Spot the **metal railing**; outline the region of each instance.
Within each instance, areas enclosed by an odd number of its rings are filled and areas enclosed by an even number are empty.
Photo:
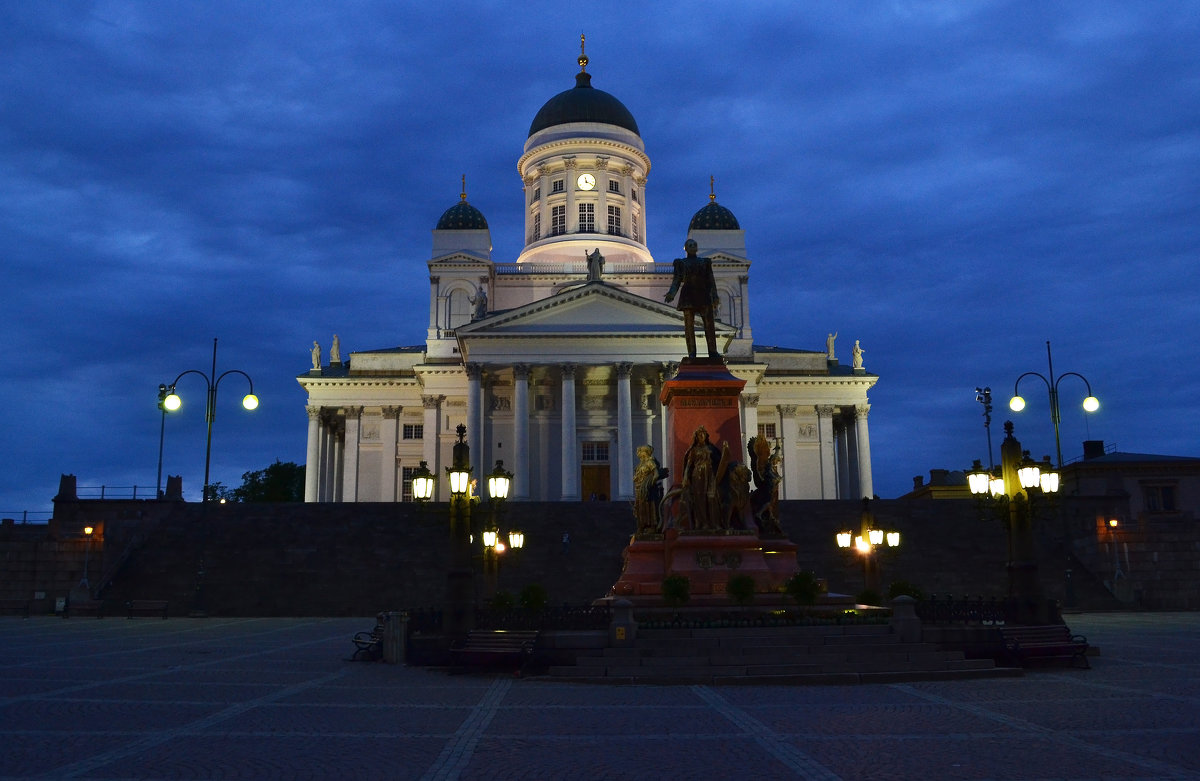
[[[80,499],[120,500],[137,499],[147,500],[156,498],[156,488],[152,486],[102,486],[84,486],[76,488],[76,496]]]
[[[53,516],[53,511],[32,511],[24,510],[22,511],[0,511],[0,518],[11,519],[22,524],[46,524]]]

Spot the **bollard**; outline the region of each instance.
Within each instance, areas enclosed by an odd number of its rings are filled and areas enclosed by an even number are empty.
[[[898,637],[901,642],[912,643],[920,642],[922,638],[922,623],[915,610],[916,600],[907,595],[901,595],[892,600],[892,616],[889,623],[892,630]]]
[[[400,664],[405,662],[405,651],[408,616],[406,612],[388,612],[383,614],[382,658],[384,662],[391,664]]]
[[[633,603],[623,598],[617,598],[611,602],[612,612],[612,617],[609,630],[609,647],[630,647],[635,644],[637,624],[633,616]]]

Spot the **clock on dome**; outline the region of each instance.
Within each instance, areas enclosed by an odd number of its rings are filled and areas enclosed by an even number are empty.
[[[594,189],[596,182],[595,178],[592,174],[584,173],[579,176],[577,180],[578,188],[585,191],[589,191]]]

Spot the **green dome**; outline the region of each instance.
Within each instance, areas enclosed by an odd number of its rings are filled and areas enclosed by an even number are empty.
[[[436,230],[469,230],[488,229],[488,224],[483,214],[476,208],[472,206],[465,200],[461,201],[445,211],[440,218],[436,226]]]
[[[579,122],[599,123],[613,125],[626,129],[640,136],[637,124],[629,110],[616,98],[609,93],[593,88],[590,83],[591,75],[585,72],[576,73],[576,86],[556,95],[545,103],[534,118],[529,131],[529,136],[547,128],[563,124]]]
[[[737,219],[730,210],[720,205],[713,200],[696,213],[692,218],[688,230],[739,230],[740,226]]]

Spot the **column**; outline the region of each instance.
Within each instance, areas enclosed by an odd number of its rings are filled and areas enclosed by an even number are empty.
[[[600,173],[606,173],[608,160],[604,158],[598,158],[596,163],[597,173],[597,182],[595,191],[597,195],[596,215],[596,232],[606,235],[608,226],[607,217],[607,176],[601,176]]]
[[[320,426],[321,408],[316,406],[307,406],[306,410],[308,417],[308,428],[306,453],[304,502],[317,502],[319,498],[320,458]]]
[[[616,445],[617,493],[614,500],[633,500],[633,484],[632,480],[633,464],[632,420],[630,379],[633,363],[623,362],[616,365],[617,375],[617,440]]]
[[[550,215],[548,203],[550,192],[550,181],[548,177],[548,168],[543,165],[538,167],[537,171],[538,177],[538,187],[540,191],[540,198],[538,206],[540,217],[540,238],[544,238],[549,235],[550,229]]]
[[[565,169],[565,179],[564,184],[566,199],[566,233],[577,233],[579,229],[579,222],[575,198],[576,186],[575,182],[576,170],[576,159],[570,157],[564,161]]]
[[[831,405],[817,405],[820,473],[821,481],[821,499],[837,499],[837,473],[833,437],[833,416],[836,408]]]
[[[361,414],[364,407],[358,406],[344,408],[345,420],[345,437],[342,476],[342,489],[341,493],[342,501],[351,502],[358,502],[358,462],[360,438],[359,434]]]
[[[513,367],[514,377],[513,421],[513,463],[512,470],[514,474],[513,500],[528,500],[531,481],[529,449],[529,402],[528,398],[530,365],[516,363]]]
[[[741,397],[742,403],[742,408],[743,452],[738,456],[738,460],[744,463],[748,463],[748,455],[746,451],[750,438],[757,436],[758,432],[758,406],[760,399],[760,395],[743,393]]]
[[[472,474],[475,479],[481,479],[484,472],[479,466],[482,462],[483,449],[482,426],[482,391],[481,386],[482,366],[477,363],[466,363],[465,368],[468,380],[467,387],[467,410],[466,414],[467,440],[470,447]]]
[[[423,422],[422,458],[426,463],[428,468],[437,476],[441,476],[440,461],[440,404],[444,397],[440,395],[422,395],[422,401],[424,409]],[[435,491],[445,491],[442,487],[444,480],[439,479],[436,484]],[[440,497],[436,495],[432,498],[436,501]]]
[[[580,500],[579,469],[576,436],[575,364],[564,364],[560,366],[561,372],[561,391],[562,397],[561,414],[561,501],[576,501]]]
[[[851,485],[851,448],[849,427],[846,420],[839,414],[834,419],[835,450],[837,459],[838,477],[838,498],[845,499],[854,497],[855,486]]]
[[[403,408],[396,406],[383,406],[382,411],[383,417],[380,434],[382,447],[380,465],[381,470],[380,493],[380,501],[387,502],[394,502],[400,500],[401,496],[397,483],[397,464],[396,460],[398,440],[398,418]]]
[[[645,217],[646,209],[646,178],[642,176],[637,176],[634,180],[639,189],[638,216],[640,231],[640,243],[648,246],[648,240]],[[632,210],[632,195],[630,199]]]
[[[800,464],[799,454],[797,449],[799,437],[798,423],[796,415],[797,405],[780,405],[778,408],[780,417],[781,429],[780,434],[782,441],[781,451],[783,458],[783,487],[780,493],[783,499],[799,499],[800,485]]]
[[[344,471],[345,421],[338,418],[331,421],[330,444],[331,463],[329,473],[329,493],[331,501],[338,502],[343,501],[342,483]]]
[[[870,407],[869,404],[855,405],[856,424],[855,424],[858,462],[858,493],[863,497],[873,497],[873,481],[872,477],[867,418]]]

